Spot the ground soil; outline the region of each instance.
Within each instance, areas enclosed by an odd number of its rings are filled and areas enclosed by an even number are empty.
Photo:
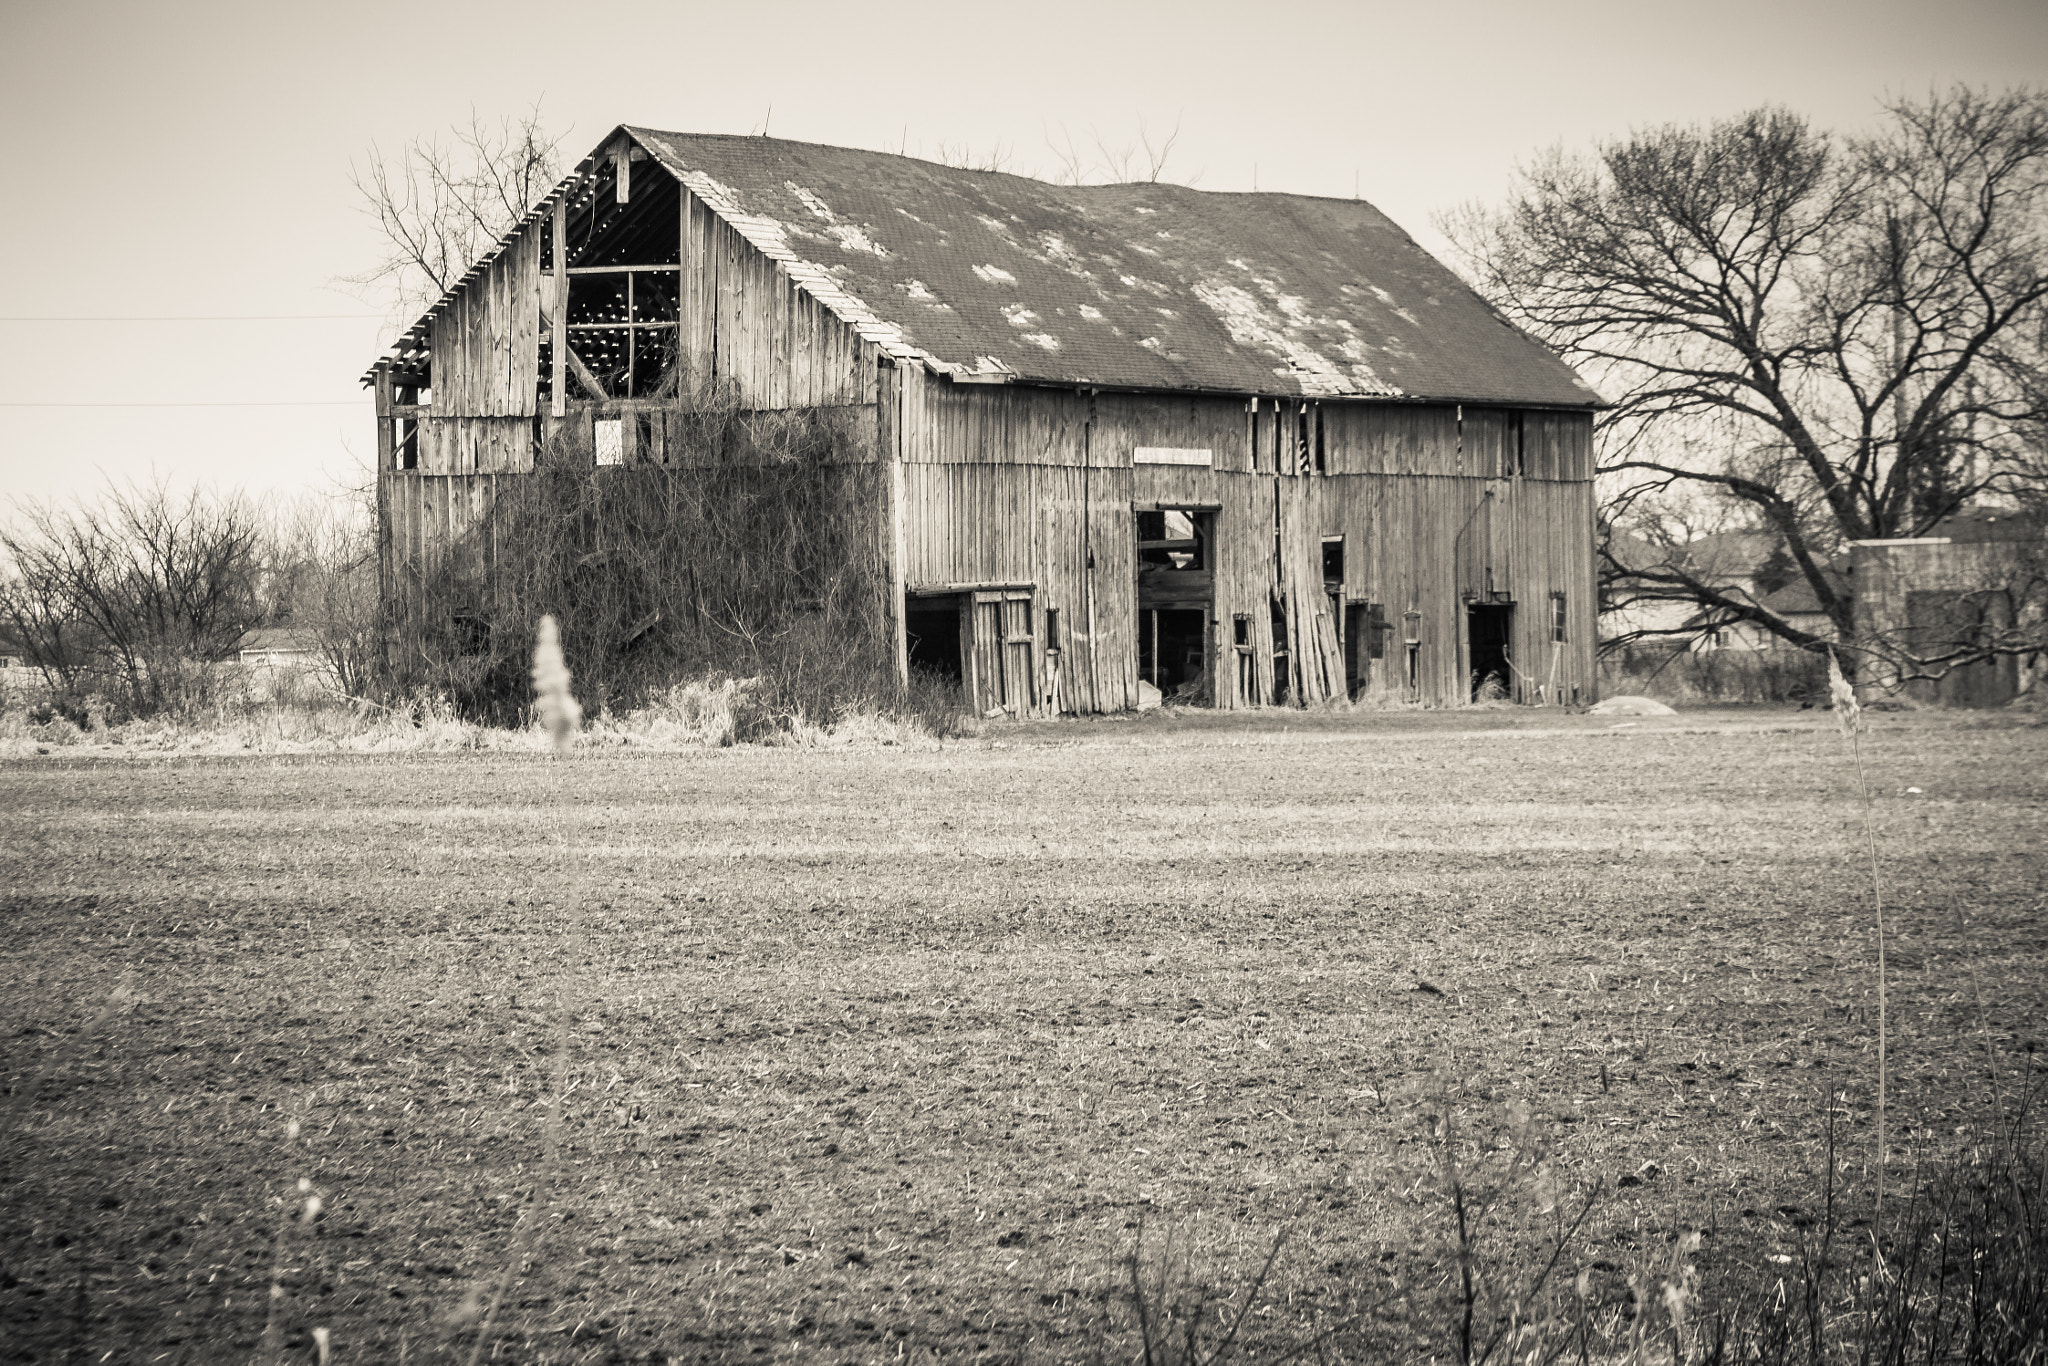
[[[1477,1247],[1503,1296],[1592,1196],[1564,1263],[1610,1308],[1692,1228],[1706,1275],[1763,1284],[1821,1214],[1828,1171],[1849,1226],[1874,1186],[1877,1021],[1871,872],[1853,752],[1826,714],[1747,710],[1628,721],[1510,709],[1428,714],[1189,716],[1021,725],[931,750],[212,758],[37,757],[0,765],[1,1360],[243,1361],[270,1342],[307,1361],[323,1328],[338,1362],[467,1360],[502,1284],[486,1356],[495,1361],[1077,1359],[1128,1353],[1128,1259],[1142,1234],[1148,1278],[1254,1311],[1268,1338],[1347,1323],[1351,1353],[1448,1352],[1448,1179],[1487,1199]],[[2025,717],[1878,714],[1861,745],[1890,927],[1890,1181],[1959,1140],[2033,1075],[2048,949],[2040,869],[2048,731]],[[1273,1273],[1255,1297],[1249,1282],[1281,1232]]]

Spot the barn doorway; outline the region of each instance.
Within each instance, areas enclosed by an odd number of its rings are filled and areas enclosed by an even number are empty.
[[[1214,509],[1192,507],[1134,509],[1136,540],[1137,664],[1140,679],[1158,689],[1162,697],[1199,705],[1213,705],[1211,628],[1214,591],[1213,557]]]
[[[1468,624],[1469,700],[1474,701],[1513,696],[1510,646],[1514,608],[1512,604],[1470,604],[1467,610]]]
[[[1034,712],[1036,644],[1034,590],[1029,586],[993,586],[969,591],[912,593],[905,598],[905,628],[908,662],[912,668],[959,685],[968,705],[979,715],[1008,713],[1017,717]]]
[[[912,595],[906,599],[905,624],[908,661],[911,668],[933,678],[960,684],[964,681],[964,660],[962,652],[962,595],[958,594]]]

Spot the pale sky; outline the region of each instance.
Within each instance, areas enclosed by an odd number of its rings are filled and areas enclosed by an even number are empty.
[[[1182,125],[1168,177],[1228,191],[1267,189],[1367,198],[1433,249],[1432,214],[1472,199],[1498,200],[1517,160],[1552,142],[1578,148],[1636,126],[1702,120],[1777,101],[1842,131],[1870,125],[1880,97],[1960,80],[1997,86],[2048,81],[2048,5],[2039,0],[1843,3],[1744,0],[1677,6],[1601,0],[1524,3],[1069,3],[888,7],[848,4],[445,4],[5,3],[0,13],[0,242],[13,266],[0,310],[0,497],[90,494],[105,478],[198,481],[281,500],[355,480],[373,443],[371,403],[356,379],[394,334],[383,299],[361,299],[336,281],[364,268],[378,250],[348,181],[351,159],[480,114],[491,120],[542,99],[571,164],[616,125],[772,135],[935,156],[940,144],[1012,148],[1009,170],[1053,172],[1045,129],[1128,141],[1142,116],[1153,130]]]

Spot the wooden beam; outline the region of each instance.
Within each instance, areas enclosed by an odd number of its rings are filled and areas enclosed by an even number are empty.
[[[551,318],[551,396],[551,415],[556,418],[564,417],[566,397],[566,362],[568,355],[566,324],[568,297],[566,216],[568,195],[557,197],[552,216],[552,251],[554,270],[554,305]]]
[[[629,139],[622,137],[614,145],[611,153],[615,171],[615,201],[619,204],[629,203],[630,191],[631,144]]]
[[[908,401],[901,368],[891,364],[878,373],[878,416],[886,414],[886,422],[881,423],[882,448],[877,457],[887,463],[886,510],[887,603],[893,665],[900,686],[909,686],[907,612],[904,453],[903,446]]]
[[[569,370],[595,399],[604,400],[609,398],[601,382],[588,367],[587,365],[564,341],[558,354],[566,363]]]
[[[392,367],[389,361],[379,361],[375,367],[375,397],[376,413],[377,467],[381,472],[395,467],[395,432],[392,414],[393,403],[393,380]]]
[[[706,331],[703,286],[705,272],[704,243],[696,236],[693,209],[696,196],[686,187],[679,187],[678,246],[680,269],[678,284],[678,353],[681,363],[688,366],[692,386],[701,390],[708,378],[707,349],[699,343]]]

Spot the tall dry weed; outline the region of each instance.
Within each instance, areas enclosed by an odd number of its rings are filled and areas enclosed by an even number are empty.
[[[1874,811],[1860,743],[1863,730],[1862,709],[1852,685],[1846,680],[1833,649],[1828,650],[1829,692],[1837,721],[1850,744],[1855,764],[1872,885],[1873,909],[1877,945],[1878,1068],[1876,1211],[1881,1215],[1883,1208],[1887,1159],[1888,1033],[1886,938],[1881,880],[1874,830]]]
[[[477,1321],[477,1335],[468,1358],[469,1366],[477,1366],[490,1343],[510,1287],[534,1249],[537,1222],[557,1187],[562,1148],[563,1112],[569,1086],[569,1058],[574,1017],[572,997],[565,985],[557,994],[557,1033],[551,1073],[552,1096],[543,1130],[543,1152],[540,1172],[514,1226],[511,1241],[487,1306],[483,1305],[480,1287],[471,1287],[451,1317],[457,1328]],[[571,690],[572,677],[563,659],[557,622],[548,614],[539,623],[531,668],[535,708],[558,757],[570,756],[583,713]],[[568,924],[572,944],[580,937],[579,904],[571,903]],[[558,806],[562,799],[558,781],[550,794]]]
[[[583,717],[580,705],[570,690],[571,677],[563,656],[557,624],[553,615],[544,615],[539,622],[531,672],[537,714],[557,754],[566,757],[571,751]]]

